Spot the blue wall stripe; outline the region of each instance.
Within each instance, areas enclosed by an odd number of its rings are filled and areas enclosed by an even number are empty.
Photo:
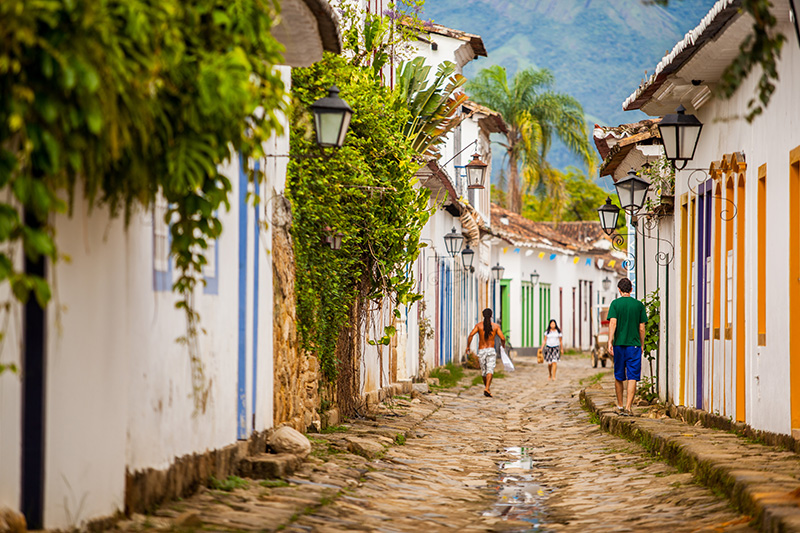
[[[246,311],[247,235],[247,223],[248,213],[246,200],[247,196],[248,180],[245,170],[246,161],[240,152],[239,158],[239,263],[238,304],[238,389],[237,412],[237,439],[247,439],[246,402],[246,327],[245,323]]]
[[[256,431],[255,424],[255,418],[257,399],[258,338],[259,302],[259,241],[260,237],[259,218],[259,204],[257,204],[254,210],[254,265],[253,298],[252,355],[253,362],[252,367],[252,418],[253,426],[252,431]],[[257,179],[254,185],[256,199],[260,194],[260,185]],[[258,163],[256,163],[256,170],[260,169]]]

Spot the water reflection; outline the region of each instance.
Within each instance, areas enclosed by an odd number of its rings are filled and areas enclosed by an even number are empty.
[[[553,490],[535,482],[531,469],[542,466],[530,454],[533,449],[524,447],[509,447],[505,451],[516,460],[502,462],[499,466],[501,473],[497,487],[499,501],[490,509],[482,514],[488,517],[501,517],[506,520],[522,521],[529,523],[530,527],[518,531],[546,531],[543,520],[545,516],[544,505],[547,497]]]

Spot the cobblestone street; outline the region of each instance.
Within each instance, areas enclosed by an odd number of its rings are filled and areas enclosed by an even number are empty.
[[[638,445],[602,432],[578,403],[579,388],[614,386],[607,376],[599,386],[597,372],[585,358],[569,357],[559,365],[559,380],[548,382],[546,366],[520,362],[516,372],[494,382],[495,398],[484,398],[481,386],[468,386],[477,374],[470,371],[456,388],[414,399],[393,399],[375,420],[358,420],[338,427],[336,432],[310,436],[315,447],[308,462],[285,483],[277,481],[252,481],[231,491],[205,489],[193,498],[168,505],[153,516],[136,516],[120,525],[120,530],[181,530],[196,528],[225,531],[436,531],[450,529],[477,531],[751,531],[749,520],[733,511],[726,500],[692,482],[692,476],[656,460]]]

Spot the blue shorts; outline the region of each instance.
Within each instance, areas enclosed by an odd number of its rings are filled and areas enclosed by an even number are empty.
[[[616,381],[622,381],[629,380],[640,381],[641,375],[641,370],[642,348],[639,346],[614,346],[614,373]]]

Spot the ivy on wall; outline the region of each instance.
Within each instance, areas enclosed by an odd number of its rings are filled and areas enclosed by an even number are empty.
[[[410,304],[417,300],[410,265],[418,257],[420,232],[430,216],[428,190],[414,186],[414,175],[420,164],[409,137],[402,132],[411,117],[406,109],[386,109],[391,94],[376,78],[371,68],[353,65],[342,57],[326,54],[323,60],[309,67],[293,71],[292,88],[296,104],[292,115],[291,156],[288,171],[287,195],[293,204],[293,233],[297,271],[296,288],[298,327],[302,347],[318,357],[323,377],[333,382],[338,374],[337,343],[343,328],[354,327],[352,311],[357,307],[363,314],[369,305],[374,309],[391,309],[381,325],[383,336],[372,341],[386,345],[395,331],[391,323],[393,315],[399,318],[398,306]],[[327,94],[327,88],[335,84],[341,89],[341,95],[354,110],[345,145],[339,149],[319,149],[315,143],[308,105]],[[341,250],[332,250],[323,240],[326,227],[344,234]]]
[[[281,63],[280,44],[269,34],[279,7],[271,0],[3,0],[0,4],[0,185],[6,193],[0,201],[0,246],[0,283],[9,282],[14,299],[25,303],[33,294],[43,308],[52,297],[48,281],[23,271],[12,251],[20,249],[31,259],[59,260],[53,214],[68,212],[75,196],[81,193],[92,207],[104,206],[113,215],[129,216],[139,206],[147,208],[159,193],[170,203],[166,217],[171,226],[171,252],[178,276],[173,288],[187,320],[185,341],[191,355],[195,393],[204,379],[197,349],[199,322],[193,299],[203,265],[208,241],[218,238],[223,228],[215,212],[227,204],[232,183],[217,169],[237,151],[245,157],[260,157],[261,143],[280,127],[275,112],[284,106],[284,86],[274,65]]]

